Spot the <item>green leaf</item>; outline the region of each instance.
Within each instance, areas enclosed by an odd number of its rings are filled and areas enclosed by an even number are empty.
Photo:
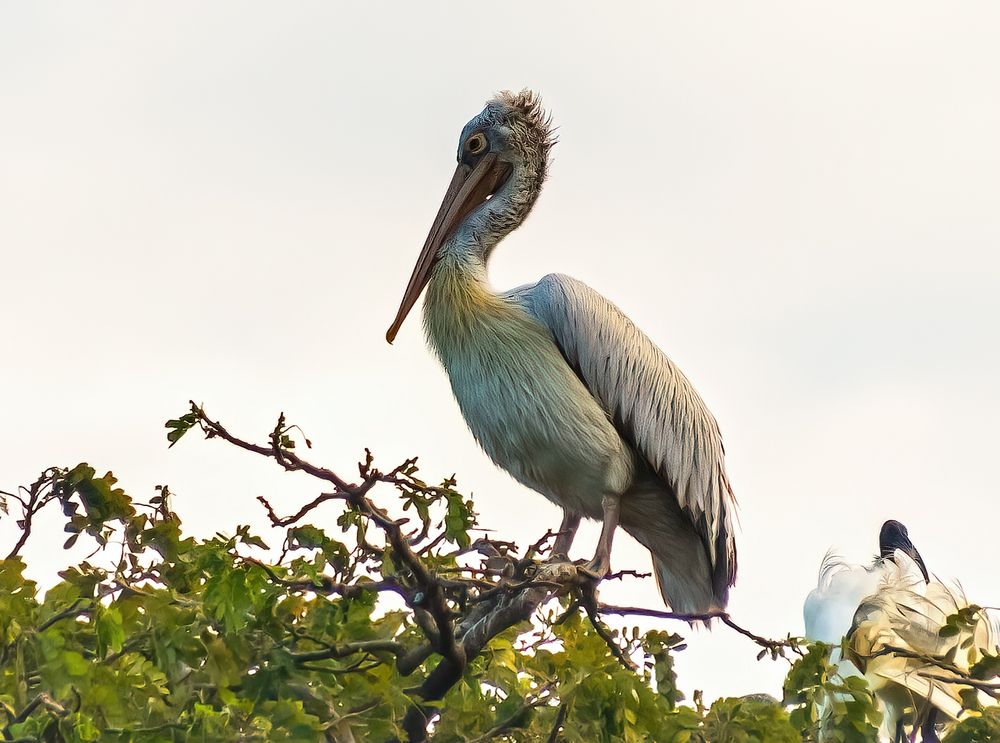
[[[169,448],[175,444],[193,427],[198,423],[198,417],[196,413],[190,412],[176,419],[168,420],[164,426],[169,429],[167,437],[169,444]]]
[[[1000,655],[987,654],[974,664],[970,670],[970,674],[973,679],[984,680],[988,680],[1000,676]]]
[[[287,533],[289,547],[293,549],[322,549],[328,540],[325,534],[321,529],[311,525],[304,525],[290,528]]]
[[[68,674],[72,676],[85,676],[90,669],[90,665],[79,651],[65,651],[62,655],[62,662]]]
[[[103,658],[109,652],[119,652],[124,645],[125,635],[121,614],[117,607],[113,606],[100,610],[97,614],[96,621],[98,648],[98,655]]]

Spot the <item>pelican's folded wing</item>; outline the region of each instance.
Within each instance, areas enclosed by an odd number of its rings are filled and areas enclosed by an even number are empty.
[[[713,565],[713,582],[720,595],[734,582],[737,564],[733,526],[735,502],[724,467],[724,451],[718,424],[694,388],[673,362],[613,304],[585,284],[564,275],[549,274],[535,284],[517,289],[507,295],[548,329],[566,359],[626,438],[665,482],[701,534]]]

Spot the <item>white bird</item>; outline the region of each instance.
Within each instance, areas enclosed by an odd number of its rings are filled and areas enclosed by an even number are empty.
[[[562,507],[564,514],[553,552],[565,555],[582,516],[604,521],[594,559],[586,566],[598,578],[608,572],[613,534],[619,524],[652,552],[656,579],[665,602],[677,612],[698,613],[724,608],[737,568],[733,521],[735,502],[724,467],[724,452],[717,422],[683,374],[617,307],[585,284],[563,275],[548,275],[535,284],[496,294],[487,283],[487,263],[498,243],[525,220],[540,193],[554,140],[550,121],[533,92],[501,93],[466,125],[459,140],[457,169],[420,255],[387,338],[390,343],[426,285],[424,325],[430,343],[448,373],[457,402],[474,436],[489,456],[516,479]]]
[[[949,675],[933,663],[915,656],[947,658],[952,665],[966,672],[992,645],[992,630],[988,618],[980,611],[970,626],[960,627],[957,634],[942,637],[939,632],[948,618],[969,605],[960,589],[950,587],[930,576],[904,525],[891,520],[884,523],[880,533],[880,554],[871,565],[851,565],[829,554],[822,564],[817,588],[810,593],[803,607],[807,638],[835,645],[831,657],[841,676],[864,675],[883,709],[882,735],[897,743],[914,739],[918,730],[924,742],[938,741],[938,728],[947,729],[963,713],[959,692],[967,687],[940,681],[931,676]],[[841,641],[846,637],[847,658],[841,656]]]

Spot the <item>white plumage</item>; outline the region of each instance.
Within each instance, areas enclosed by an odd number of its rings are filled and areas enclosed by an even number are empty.
[[[963,714],[959,693],[966,687],[931,677],[950,675],[933,662],[916,656],[945,660],[965,673],[995,643],[992,625],[983,611],[978,612],[971,627],[961,626],[959,633],[944,637],[939,633],[949,617],[970,605],[959,586],[949,586],[927,573],[922,558],[910,542],[905,527],[891,520],[882,528],[880,556],[869,566],[849,564],[829,552],[822,563],[817,587],[808,595],[804,607],[806,637],[834,645],[831,658],[841,676],[864,675],[884,710],[882,733],[887,740],[902,741],[907,726],[924,741],[936,741],[939,729],[948,730]],[[841,643],[846,637],[846,658],[841,656]]]
[[[995,651],[992,626],[984,611],[978,612],[971,627],[962,627],[956,634],[942,637],[940,633],[948,618],[970,605],[960,587],[950,587],[934,578],[926,583],[911,561],[908,566],[901,564],[896,572],[889,574],[880,590],[864,600],[858,608],[850,634],[848,656],[869,681],[869,685],[886,709],[886,733],[893,720],[915,718],[915,724],[936,709],[943,728],[947,729],[962,716],[963,707],[960,694],[969,687],[941,680],[959,677],[931,661],[906,655],[911,654],[943,660],[965,674],[982,657],[984,651]],[[925,725],[924,740],[929,740],[929,728]]]
[[[832,552],[828,552],[821,564],[817,587],[808,594],[803,610],[806,638],[837,646],[851,628],[856,611],[863,600],[877,592],[887,576],[896,569],[894,561],[879,559],[869,566],[848,563]]]

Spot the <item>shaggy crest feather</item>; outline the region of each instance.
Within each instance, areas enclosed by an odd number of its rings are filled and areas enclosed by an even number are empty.
[[[509,91],[501,91],[492,99],[488,101],[480,119],[485,122],[504,124],[516,132],[516,140],[526,148],[531,148],[538,154],[542,167],[541,177],[544,178],[550,151],[558,141],[553,127],[551,114],[545,111],[540,98],[535,92],[526,89],[516,93]]]

